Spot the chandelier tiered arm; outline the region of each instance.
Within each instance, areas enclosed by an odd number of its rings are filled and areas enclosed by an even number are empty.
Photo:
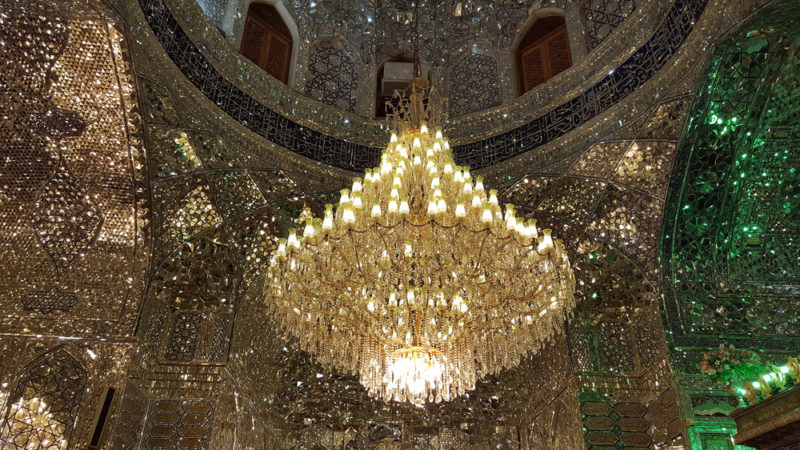
[[[399,135],[394,132],[377,168],[367,170],[363,178],[354,178],[352,188],[342,190],[338,206],[327,205],[323,218],[308,218],[301,233],[291,230],[271,258],[265,292],[266,303],[287,338],[294,339],[321,364],[341,371],[356,373],[372,397],[417,404],[446,401],[473,389],[478,378],[518,365],[522,357],[537,352],[544,343],[563,328],[565,316],[574,306],[574,278],[560,240],[553,241],[550,230],[537,230],[536,221],[517,219],[513,205],[501,209],[495,190],[486,191],[481,177],[472,178],[468,167],[456,166],[448,142],[439,128],[431,133],[423,121],[419,127],[411,130],[406,122]]]

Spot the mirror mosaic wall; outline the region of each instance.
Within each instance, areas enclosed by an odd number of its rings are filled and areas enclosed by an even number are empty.
[[[70,0],[55,7],[50,1],[0,1],[0,111],[7,119],[0,130],[0,265],[5,276],[0,293],[0,448],[57,448],[370,449],[733,448],[731,412],[739,401],[698,371],[703,353],[723,343],[751,349],[775,363],[797,349],[798,268],[797,75],[799,9],[790,1],[736,1],[426,2],[423,55],[452,105],[446,131],[453,137],[457,162],[470,165],[523,216],[535,218],[563,238],[578,283],[576,312],[545,349],[516,368],[485,379],[466,397],[423,409],[371,400],[354,376],[329,371],[279,336],[260,297],[265,262],[306,206],[319,215],[357,169],[373,166],[389,126],[371,118],[377,64],[410,45],[403,2],[386,1],[378,16],[373,2],[292,1],[281,4],[299,35],[294,76],[286,87],[237,53],[245,0]],[[574,66],[521,97],[516,97],[511,53],[520,32],[548,10],[560,10],[567,22]],[[94,432],[109,387],[116,389],[101,434]],[[445,19],[461,3],[464,21]],[[481,86],[480,95],[465,95],[464,85]]]

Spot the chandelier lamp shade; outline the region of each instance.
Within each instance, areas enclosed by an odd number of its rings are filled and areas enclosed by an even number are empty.
[[[427,82],[415,78],[397,132],[393,132],[378,167],[366,170],[363,178],[354,178],[351,189],[343,189],[338,205],[327,205],[323,217],[304,219],[299,230],[291,230],[271,257],[264,290],[265,302],[285,337],[296,341],[321,364],[332,369],[356,374],[371,396],[388,401],[409,402],[418,406],[450,400],[474,389],[477,379],[518,365],[524,356],[535,354],[554,335],[562,332],[566,316],[574,307],[574,277],[561,242],[552,238],[550,230],[538,230],[535,221],[516,217],[514,205],[499,206],[496,190],[486,190],[481,176],[473,178],[468,167],[457,166],[441,128],[429,129],[425,119],[430,119]]]

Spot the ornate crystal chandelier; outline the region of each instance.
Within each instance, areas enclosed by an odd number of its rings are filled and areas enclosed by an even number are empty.
[[[553,241],[550,230],[538,231],[535,220],[518,219],[510,203],[502,212],[495,190],[486,191],[481,177],[472,178],[468,167],[457,166],[440,127],[431,132],[424,120],[437,116],[428,83],[419,78],[412,83],[411,94],[398,103],[399,134],[394,132],[377,168],[367,169],[364,178],[354,178],[352,188],[342,190],[338,206],[327,205],[323,218],[307,218],[300,236],[294,228],[272,256],[265,286],[265,301],[287,338],[293,338],[320,363],[337,370],[357,374],[371,396],[418,405],[450,400],[474,388],[477,378],[516,366],[523,356],[537,352],[546,341],[563,327],[565,316],[574,306],[574,276],[560,241]]]

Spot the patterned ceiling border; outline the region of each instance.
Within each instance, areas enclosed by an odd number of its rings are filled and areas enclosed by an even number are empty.
[[[661,69],[687,38],[706,6],[708,0],[676,0],[652,37],[616,69],[593,86],[564,104],[511,131],[486,139],[454,147],[454,155],[457,162],[476,169],[485,168],[532,150],[564,135],[615,105],[643,85]],[[380,157],[380,148],[351,143],[300,125],[266,106],[223,77],[204,56],[183,30],[162,0],[138,0],[151,29],[168,55],[185,76],[211,101],[241,124],[277,145],[314,160],[343,169],[358,171],[378,165]]]

